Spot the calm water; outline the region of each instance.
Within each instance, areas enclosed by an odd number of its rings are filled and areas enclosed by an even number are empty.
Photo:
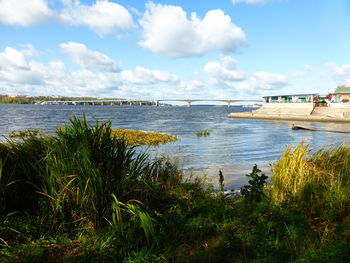
[[[227,118],[228,113],[234,111],[243,111],[242,107],[212,107],[208,106],[198,107],[149,107],[87,106],[46,105],[8,105],[0,104],[0,135],[7,136],[12,130],[41,129],[47,133],[53,133],[54,129],[62,123],[68,123],[68,116],[86,114],[88,120],[111,120],[114,128],[136,129],[168,133],[180,137],[181,141],[149,149],[151,153],[158,156],[165,155],[175,158],[183,169],[188,173],[193,173],[197,175],[205,175],[216,182],[218,178],[218,171],[222,168],[227,188],[238,188],[246,183],[245,174],[249,172],[255,163],[265,172],[269,174],[271,164],[276,161],[287,145],[296,145],[302,141],[315,147],[320,147],[339,143],[350,140],[350,134],[344,134],[324,132],[296,131],[291,129],[292,122],[284,121],[271,121],[236,119]],[[302,125],[318,129],[350,131],[350,124],[294,122]],[[194,132],[207,129],[212,133],[207,137],[197,137]]]

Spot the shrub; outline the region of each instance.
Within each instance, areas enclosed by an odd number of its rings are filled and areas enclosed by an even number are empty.
[[[246,175],[248,178],[252,178],[249,181],[249,185],[244,186],[241,190],[241,195],[246,199],[252,201],[257,201],[257,202],[261,201],[264,196],[265,196],[264,191],[264,187],[266,186],[268,177],[264,174],[258,175],[260,174],[257,174],[261,172],[260,168],[259,170],[256,164],[255,164],[253,168],[251,173]]]

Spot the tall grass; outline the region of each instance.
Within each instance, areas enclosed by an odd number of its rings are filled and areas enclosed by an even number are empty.
[[[74,225],[87,224],[94,228],[100,228],[109,224],[112,220],[111,216],[115,202],[112,196],[116,197],[119,202],[127,204],[129,200],[141,200],[146,204],[150,203],[146,198],[155,198],[146,193],[150,189],[149,184],[157,182],[166,184],[166,180],[182,180],[177,173],[170,174],[165,171],[162,160],[151,161],[146,153],[136,153],[134,147],[127,144],[125,140],[116,138],[113,134],[110,122],[96,123],[92,125],[88,124],[85,118],[72,117],[69,124],[57,129],[54,137],[38,136],[30,133],[14,141],[9,139],[7,144],[2,144],[0,150],[0,159],[7,158],[3,168],[3,175],[0,182],[5,198],[4,204],[7,211],[24,211],[34,214],[39,211],[43,212],[42,218],[51,222],[54,229]],[[139,217],[147,218],[141,212],[142,208],[137,208]],[[144,225],[142,219],[139,224]]]
[[[315,152],[311,152],[309,146],[300,143],[293,151],[290,146],[282,155],[279,161],[274,165],[272,181],[269,189],[269,193],[273,202],[277,204],[283,202],[292,203],[300,208],[301,210],[310,215],[321,216],[328,219],[333,219],[336,214],[338,218],[344,216],[350,212],[350,205],[348,201],[350,198],[350,146],[343,144],[339,146],[334,146],[321,149]]]
[[[146,153],[141,153],[121,139],[114,138],[110,122],[89,124],[86,119],[73,117],[69,124],[57,129],[54,137],[31,133],[23,134],[0,145],[0,200],[3,209],[0,213],[0,256],[9,262],[35,261],[42,262],[49,260],[59,262],[69,261],[74,262],[349,262],[350,217],[350,148],[345,144],[335,147],[324,148],[318,151],[311,151],[308,145],[300,144],[294,149],[289,147],[274,166],[271,184],[265,187],[267,176],[259,175],[260,171],[255,165],[250,175],[249,186],[243,187],[242,196],[223,198],[210,187],[206,188],[204,182],[198,179],[185,180],[177,166],[166,158],[151,160]]]
[[[9,212],[20,210],[25,210],[29,212],[35,211],[38,207],[37,202],[34,198],[36,190],[36,186],[41,184],[41,177],[37,175],[42,174],[44,167],[43,158],[45,157],[48,145],[49,137],[35,136],[28,136],[19,141],[8,140],[8,142],[0,144],[0,157],[3,161],[2,168],[1,188],[4,194],[5,208]]]
[[[56,131],[57,136],[54,141],[50,152],[46,155],[47,168],[45,180],[45,186],[43,190],[43,194],[49,197],[50,202],[55,212],[61,213],[60,209],[68,206],[69,211],[80,211],[79,215],[73,215],[78,220],[88,217],[96,227],[106,224],[111,213],[112,193],[122,200],[127,200],[127,195],[132,194],[137,184],[131,184],[131,181],[138,178],[141,174],[146,165],[146,155],[141,154],[136,155],[133,147],[128,147],[125,141],[115,139],[112,135],[111,123],[97,123],[92,127],[84,120],[73,117],[69,126],[67,125]]]

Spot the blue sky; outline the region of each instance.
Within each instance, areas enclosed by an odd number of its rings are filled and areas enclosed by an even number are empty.
[[[350,84],[350,54],[349,50],[350,36],[350,0],[227,0],[207,1],[169,0],[165,1],[115,0],[0,0],[0,94],[15,94],[114,97],[141,99],[179,99],[183,98],[216,99],[256,99],[264,95],[298,93],[325,93],[333,91],[337,85]]]

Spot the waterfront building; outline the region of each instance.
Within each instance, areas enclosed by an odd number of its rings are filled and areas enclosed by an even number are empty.
[[[339,86],[334,92],[327,95],[320,95],[315,93],[305,94],[282,95],[268,96],[263,97],[264,101],[263,105],[259,109],[248,112],[234,112],[229,114],[229,117],[234,118],[264,119],[269,120],[282,120],[305,121],[339,122],[350,122],[350,86]]]
[[[350,86],[338,86],[335,91],[336,92],[332,93],[332,102],[337,102],[348,103],[350,99]]]
[[[264,103],[311,103],[315,101],[319,96],[319,94],[316,94],[312,93],[314,94],[302,94],[284,95],[264,96],[263,99]]]

